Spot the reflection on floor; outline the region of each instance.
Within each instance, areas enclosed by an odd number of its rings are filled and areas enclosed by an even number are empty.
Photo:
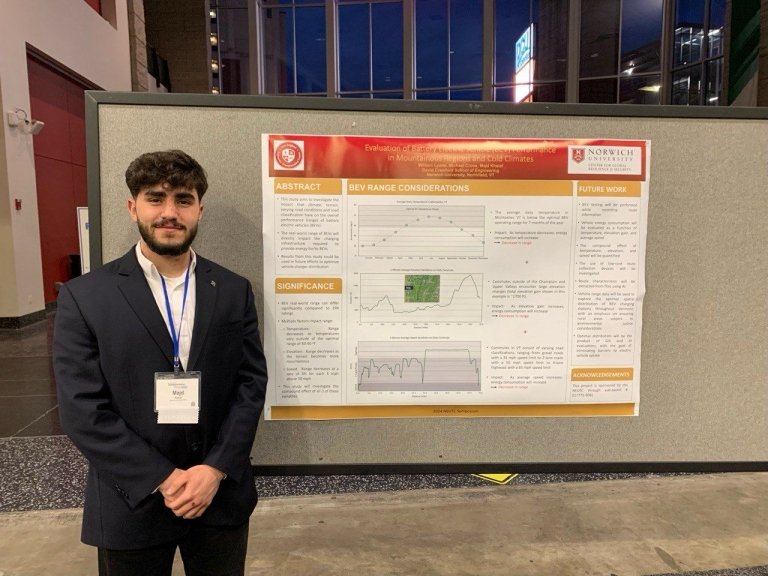
[[[0,404],[0,438],[57,435],[62,434],[58,418],[55,385],[52,372],[50,347],[53,325],[51,316],[46,321],[17,330],[0,330]]]

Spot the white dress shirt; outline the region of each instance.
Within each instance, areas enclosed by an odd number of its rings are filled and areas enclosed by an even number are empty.
[[[186,299],[182,318],[182,308],[184,296],[184,287],[186,272],[179,277],[175,278],[164,277],[167,291],[170,300],[174,326],[179,339],[179,354],[182,370],[187,369],[195,315],[196,301],[196,283],[195,278],[196,254],[190,249],[192,259],[189,270],[189,280]],[[159,309],[168,328],[169,336],[171,333],[161,276],[156,267],[149,259],[144,256],[139,243],[135,246],[137,257]]]

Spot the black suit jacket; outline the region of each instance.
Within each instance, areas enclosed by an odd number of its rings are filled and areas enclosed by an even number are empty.
[[[172,371],[172,340],[133,249],[123,257],[64,285],[59,294],[54,330],[53,359],[61,422],[65,431],[89,461],[82,534],[84,543],[115,549],[135,549],[157,545],[184,536],[191,522],[174,516],[155,489],[176,467],[185,469],[204,462],[228,474],[212,503],[198,522],[213,525],[239,525],[248,519],[257,501],[249,455],[264,402],[267,376],[251,286],[246,279],[198,255],[196,267],[196,312],[187,369],[202,372],[200,423],[193,425],[159,425],[154,410],[154,373]]]

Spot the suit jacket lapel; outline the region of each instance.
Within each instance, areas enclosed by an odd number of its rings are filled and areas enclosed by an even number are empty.
[[[128,303],[169,361],[169,365],[173,366],[173,345],[168,328],[158,308],[154,297],[136,257],[134,248],[121,259],[118,273],[126,279],[118,286]]]
[[[210,262],[198,255],[195,271],[196,277],[196,307],[193,331],[187,370],[197,370],[196,364],[202,350],[211,321],[214,315],[217,294],[216,281]]]

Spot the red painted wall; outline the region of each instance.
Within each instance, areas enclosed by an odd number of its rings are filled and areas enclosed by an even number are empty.
[[[94,9],[97,13],[101,14],[101,0],[85,0],[86,3]]]
[[[46,122],[43,131],[34,137],[35,162],[45,300],[46,304],[56,300],[55,284],[70,279],[69,254],[79,254],[79,247],[76,206],[87,206],[85,129],[84,118],[84,87],[48,66],[28,56],[28,68],[32,118]]]

